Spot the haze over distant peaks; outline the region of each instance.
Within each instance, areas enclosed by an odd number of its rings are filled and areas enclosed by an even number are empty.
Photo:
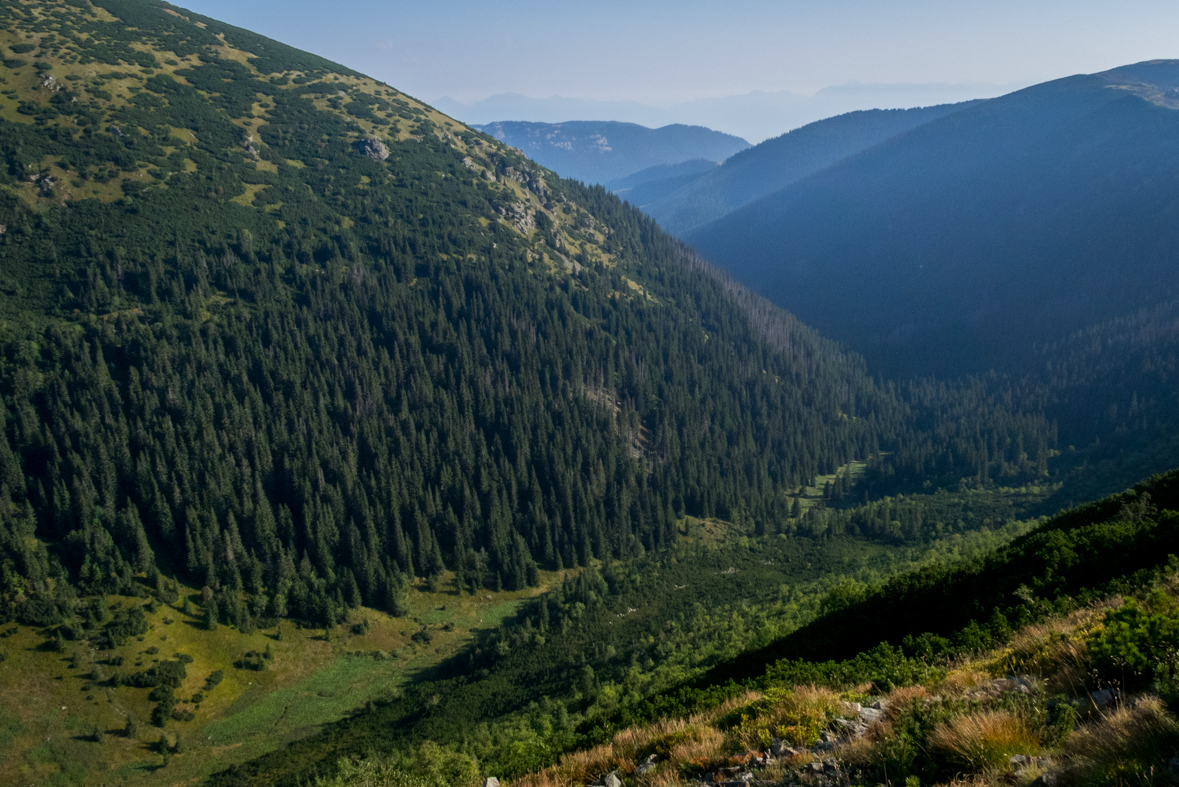
[[[1179,249],[1173,229],[1179,210],[1179,141],[1179,61],[1156,61],[1056,80],[963,109],[885,141],[685,234],[690,243],[770,298],[894,372],[949,375],[1018,365],[1034,343],[1053,342],[1096,321],[1114,319],[1179,295],[1174,260]]]
[[[676,164],[697,159],[719,162],[750,146],[745,140],[698,126],[671,125],[653,129],[635,124],[606,121],[574,121],[556,124],[521,122],[502,122],[476,127],[503,142],[522,151],[530,158],[564,176],[592,183],[605,183],[655,166]]]
[[[745,94],[697,99],[665,106],[635,101],[603,101],[556,96],[536,98],[514,93],[501,93],[475,102],[461,102],[444,96],[433,102],[433,106],[453,117],[469,124],[485,124],[506,119],[552,123],[574,120],[612,120],[656,127],[677,123],[704,126],[741,137],[756,143],[821,119],[857,110],[903,108],[938,105],[998,96],[1026,86],[1024,82],[1003,85],[986,83],[849,83],[825,87],[810,96],[788,91],[753,91]]]

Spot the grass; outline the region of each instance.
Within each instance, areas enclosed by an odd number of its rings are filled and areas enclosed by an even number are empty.
[[[1179,723],[1160,699],[1145,693],[1104,708],[1093,708],[1087,693],[1097,687],[1084,645],[1121,600],[1112,599],[1020,629],[1005,646],[951,663],[937,684],[902,686],[876,697],[871,687],[769,686],[690,717],[670,718],[618,732],[609,743],[564,755],[557,764],[517,780],[511,787],[571,787],[596,781],[615,770],[636,787],[673,787],[713,780],[723,767],[746,767],[751,752],[768,751],[775,738],[798,748],[812,747],[825,735],[839,737],[847,719],[859,715],[853,701],[879,700],[884,712],[860,737],[844,738],[829,754],[804,752],[779,759],[753,778],[782,784],[811,784],[804,767],[817,758],[837,760],[853,783],[921,783],[996,787],[1031,784],[1042,777],[1061,787],[1154,787],[1176,783],[1169,763],[1179,750]],[[657,766],[639,775],[635,766],[656,754]],[[1173,595],[1176,586],[1162,583]]]
[[[1065,784],[1081,787],[1112,787],[1116,785],[1149,785],[1174,783],[1174,774],[1170,772],[1169,760],[1179,749],[1179,723],[1170,715],[1157,698],[1147,696],[1129,706],[1122,706],[1083,727],[1066,743],[1065,752],[1070,761],[1063,774]]]
[[[938,727],[930,738],[933,748],[945,754],[948,760],[973,773],[988,773],[1008,770],[1010,756],[1019,755],[1033,756],[1040,752],[1041,742],[1038,735],[1021,715],[1008,711],[990,711],[964,715]]]
[[[0,668],[0,783],[157,785],[194,781],[302,737],[372,701],[393,693],[469,644],[477,630],[494,627],[513,614],[520,601],[542,590],[461,595],[452,590],[430,591],[423,585],[410,594],[410,615],[396,619],[376,610],[353,611],[352,621],[368,620],[367,633],[353,634],[350,625],[336,627],[329,642],[321,629],[298,629],[292,621],[283,621],[281,641],[273,628],[245,634],[225,624],[210,633],[180,611],[180,602],[148,614],[149,632],[112,651],[99,653],[83,643],[67,643],[66,653],[51,653],[41,648],[45,638],[35,629],[23,626],[0,642],[0,650],[9,656]],[[147,699],[148,689],[102,686],[88,678],[96,664],[109,675],[117,669],[125,674],[145,669],[178,653],[193,657],[183,684],[176,692],[181,710],[192,710],[197,717],[191,722],[169,722],[163,731],[148,723],[154,703]],[[248,650],[264,651],[268,645],[274,655],[263,672],[236,668],[233,663]],[[163,756],[153,749],[162,732],[182,749],[162,768]],[[212,691],[203,692],[204,681],[215,670],[222,670],[225,679]],[[139,733],[131,739],[122,735],[129,714],[139,721]],[[142,599],[108,597],[111,607],[144,604]],[[425,646],[410,639],[422,627],[430,631],[433,639]],[[541,579],[545,588],[561,580],[562,574],[544,572]],[[117,668],[104,663],[120,655],[126,660]],[[90,739],[95,727],[105,734],[102,743]],[[198,704],[190,701],[199,693],[204,699]]]

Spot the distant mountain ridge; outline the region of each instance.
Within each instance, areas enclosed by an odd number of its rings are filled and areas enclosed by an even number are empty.
[[[604,184],[606,188],[637,207],[642,207],[680,189],[721,166],[718,162],[701,159],[695,159],[675,164],[654,166],[628,176],[614,180]]]
[[[1005,84],[973,83],[849,83],[825,87],[811,96],[787,91],[755,91],[738,95],[699,98],[667,106],[631,101],[590,100],[557,96],[536,98],[515,93],[498,94],[478,101],[465,103],[444,97],[431,103],[438,109],[468,124],[487,124],[506,118],[524,121],[554,123],[581,120],[608,119],[654,127],[677,123],[703,126],[739,136],[757,143],[822,119],[859,110],[913,108],[995,97],[1026,87],[1028,83]]]
[[[913,129],[757,201],[686,236],[703,253],[824,332],[850,344],[883,369],[903,373],[951,375],[1020,366],[1037,343],[1057,341],[1069,333],[1174,298],[1179,291],[1175,264],[1179,243],[1173,230],[1179,215],[1179,115],[1174,91],[1179,84],[1179,61],[1152,61],[1094,74],[1056,80],[973,106]]]
[[[604,183],[654,166],[674,164],[697,159],[720,161],[750,146],[745,140],[698,126],[671,125],[653,129],[635,124],[610,121],[577,121],[553,124],[505,121],[475,127],[508,145],[519,149],[536,162],[567,177],[590,183]]]
[[[670,232],[681,234],[720,218],[740,207],[891,137],[973,105],[976,101],[914,109],[871,110],[854,112],[815,122],[735,154],[721,167],[702,175],[652,203],[644,205],[644,210]]]

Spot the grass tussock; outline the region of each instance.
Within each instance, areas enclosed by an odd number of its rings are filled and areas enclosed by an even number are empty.
[[[779,738],[794,746],[806,747],[815,744],[833,719],[851,714],[847,705],[838,694],[830,689],[811,685],[767,692],[759,701],[739,710],[740,721],[730,730],[730,748],[736,751],[769,748],[773,738]]]
[[[976,690],[990,682],[992,676],[987,672],[969,665],[948,672],[944,679],[938,684],[935,690],[937,694],[959,696]]]
[[[1083,685],[1089,661],[1086,642],[1090,634],[1101,626],[1104,613],[1110,608],[1117,606],[1121,601],[1108,601],[1077,610],[1066,617],[1054,618],[1025,627],[1016,633],[1006,647],[997,651],[988,666],[992,675],[1027,674],[1040,676],[1063,688]]]
[[[1007,768],[1009,757],[1020,754],[1032,756],[1039,753],[1041,746],[1040,738],[1023,716],[1007,711],[989,711],[960,716],[938,727],[930,738],[931,746],[949,761],[974,774],[983,774]]]
[[[1179,724],[1158,699],[1152,696],[1143,698],[1133,705],[1120,707],[1097,720],[1082,727],[1065,742],[1064,751],[1067,764],[1062,773],[1061,783],[1078,787],[1144,787],[1151,785],[1174,784],[1178,781],[1168,767],[1169,759],[1179,753]]]
[[[889,724],[895,723],[903,713],[915,705],[925,701],[931,696],[926,687],[919,685],[894,688],[885,698],[885,710],[884,719]]]

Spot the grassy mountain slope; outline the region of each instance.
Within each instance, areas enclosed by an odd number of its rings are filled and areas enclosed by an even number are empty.
[[[943,375],[1018,367],[1033,354],[1033,344],[1054,342],[1073,332],[1175,297],[1172,235],[1179,156],[1175,131],[1179,118],[1171,95],[1179,70],[1175,61],[1161,61],[1047,83],[980,104],[922,126],[763,199],[689,235],[701,251],[805,320],[867,354],[878,369]]]
[[[1116,496],[1061,514],[1011,543],[976,558],[927,567],[870,588],[849,581],[833,588],[822,602],[822,616],[766,649],[723,663],[680,690],[623,704],[611,718],[584,725],[556,766],[519,780],[523,784],[595,784],[613,769],[628,784],[693,784],[752,771],[754,779],[778,783],[872,784],[915,777],[926,783],[948,783],[965,775],[980,783],[1028,783],[1048,771],[1067,784],[1116,784],[1123,775],[1143,774],[1143,783],[1169,783],[1166,769],[1179,729],[1172,714],[1179,696],[1174,674],[1179,614],[1174,595],[1179,558],[1175,558],[1179,473],[1169,473]],[[471,760],[474,748],[446,754],[428,746],[353,765],[342,763],[336,784],[353,784],[374,768],[406,771],[419,783],[466,784],[494,769],[515,777],[528,760]],[[884,713],[863,713],[840,702],[874,703]],[[527,748],[534,735],[521,726],[509,730]],[[547,749],[531,755],[554,762],[560,752]],[[636,768],[653,753],[655,768]],[[1121,603],[1123,594],[1137,594],[1140,600]],[[1164,704],[1140,693],[1161,693]],[[1116,690],[1091,697],[1088,691]]]
[[[696,159],[721,161],[748,147],[748,143],[737,137],[698,126],[675,124],[653,129],[634,124],[609,121],[572,121],[558,124],[506,121],[476,127],[508,145],[522,150],[529,158],[563,176],[592,184],[608,182],[654,166],[675,164]]]
[[[714,172],[684,184],[674,191],[649,203],[637,202],[667,230],[681,236],[699,227],[714,221],[743,206],[852,155],[925,123],[955,112],[975,102],[906,110],[870,110],[853,112],[814,122],[735,154]]]

